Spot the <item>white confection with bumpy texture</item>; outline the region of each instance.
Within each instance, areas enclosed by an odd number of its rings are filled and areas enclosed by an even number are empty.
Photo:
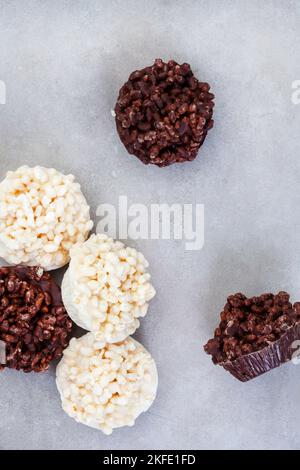
[[[63,301],[69,315],[75,323],[87,330],[94,332],[99,341],[111,343],[121,341],[135,332],[139,325],[138,317],[143,317],[147,313],[148,303],[155,295],[155,291],[150,282],[150,274],[146,272],[149,263],[142,254],[118,241],[112,239],[103,234],[93,234],[86,242],[77,244],[70,249],[71,262],[62,282],[62,293]]]
[[[75,182],[75,177],[71,175],[65,175],[52,168],[22,166],[15,171],[8,171],[6,177],[0,184],[0,256],[10,264],[37,265],[41,266],[46,270],[56,269],[68,263],[69,259],[69,250],[76,243],[86,239],[93,225],[89,215],[89,207],[81,191],[79,183]]]
[[[116,428],[124,426],[132,426],[139,415],[150,407],[156,396],[158,381],[156,365],[148,351],[140,344],[130,337],[119,343],[105,345],[97,340],[91,332],[78,339],[72,338],[68,347],[63,353],[63,357],[57,368],[56,381],[61,398],[64,411],[78,422],[101,430],[106,434],[110,434]]]

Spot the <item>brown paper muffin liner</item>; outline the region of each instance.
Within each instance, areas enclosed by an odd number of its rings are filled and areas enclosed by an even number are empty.
[[[279,339],[263,349],[240,357],[232,361],[227,361],[219,364],[226,370],[239,380],[245,382],[255,378],[291,360],[295,351],[295,347],[293,347],[293,342],[300,339],[300,323],[297,323],[288,329]]]

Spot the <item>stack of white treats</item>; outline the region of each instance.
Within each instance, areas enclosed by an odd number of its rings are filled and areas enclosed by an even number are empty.
[[[138,415],[150,407],[156,396],[158,378],[155,362],[143,346],[129,336],[139,327],[139,318],[147,313],[148,303],[156,293],[150,282],[150,276],[147,272],[148,263],[142,254],[102,234],[88,236],[93,224],[90,218],[88,205],[74,176],[62,174],[50,168],[23,166],[13,172],[8,172],[6,177],[0,184],[0,256],[10,264],[38,265],[47,270],[55,269],[71,262],[62,282],[62,297],[69,315],[75,323],[90,332],[78,339],[72,338],[57,368],[57,386],[61,396],[63,409],[76,420],[110,434],[114,428],[133,424]]]

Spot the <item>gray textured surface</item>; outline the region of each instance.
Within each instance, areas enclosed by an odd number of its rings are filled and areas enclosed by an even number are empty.
[[[211,334],[227,294],[240,290],[250,295],[270,290],[289,290],[294,300],[300,299],[300,260],[299,237],[300,203],[299,179],[300,175],[299,146],[300,107],[291,103],[291,82],[300,78],[299,2],[287,0],[138,1],[0,0],[0,78],[7,84],[7,104],[0,106],[0,176],[22,164],[44,164],[77,175],[94,212],[100,202],[116,203],[119,194],[127,195],[130,202],[205,203],[205,245],[202,251],[186,252],[181,241],[137,241],[129,243],[143,251],[149,260],[157,295],[136,336],[152,353],[157,362],[160,379],[158,397],[150,411],[139,418],[135,427],[115,431],[111,437],[76,423],[62,412],[54,380],[54,368],[43,376],[6,372],[0,375],[0,448],[132,449],[137,448],[240,448],[299,448],[300,430],[300,366],[287,365],[247,384],[241,384],[221,369],[213,366],[201,347]],[[118,139],[110,113],[119,87],[132,70],[151,63],[158,56],[190,62],[197,75],[211,84],[216,97],[215,129],[211,131],[198,159],[190,164],[162,169],[143,166],[138,160],[128,156]]]

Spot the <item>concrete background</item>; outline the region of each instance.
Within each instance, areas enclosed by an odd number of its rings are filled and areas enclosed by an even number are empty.
[[[0,106],[0,176],[22,164],[51,166],[76,175],[91,206],[94,220],[96,207],[101,203],[117,204],[119,195],[127,195],[129,203],[201,203],[205,205],[205,245],[201,251],[185,251],[183,240],[138,240],[127,242],[144,252],[151,265],[151,272],[157,295],[135,337],[147,347],[157,362],[160,381],[157,399],[149,412],[139,417],[135,427],[116,430],[110,438],[97,431],[76,423],[62,412],[54,380],[55,366],[45,375],[25,374],[7,371],[0,375],[0,448],[5,449],[254,449],[299,449],[300,431],[300,367],[289,364],[247,384],[240,383],[220,368],[213,366],[201,347],[212,334],[227,295],[239,290],[251,296],[266,291],[288,290],[294,301],[300,299],[300,252],[299,245],[300,199],[299,183],[300,173],[299,146],[300,106],[291,102],[292,82],[300,78],[300,5],[298,0],[239,0],[183,1],[26,0],[0,0],[0,77],[7,85],[7,104]],[[210,83],[216,96],[215,125],[195,162],[163,169],[143,166],[136,158],[128,156],[118,138],[110,112],[115,103],[118,90],[131,71],[152,63],[156,57],[189,62],[199,78]]]

